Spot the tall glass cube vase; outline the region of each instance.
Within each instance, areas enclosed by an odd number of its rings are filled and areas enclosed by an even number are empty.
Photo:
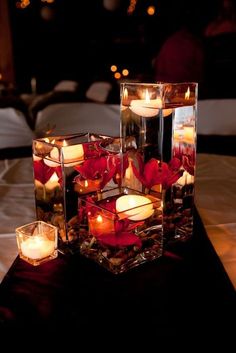
[[[165,242],[180,240],[185,241],[192,235],[193,227],[194,183],[196,156],[196,125],[197,103],[197,83],[189,82],[185,83],[159,83],[155,84],[133,83],[121,83],[121,121],[122,151],[128,161],[128,167],[123,167],[123,185],[147,194],[155,193],[162,201],[162,220]]]
[[[37,219],[51,224],[58,227],[59,241],[59,249],[68,249],[67,245],[71,245],[70,249],[76,249],[78,242],[79,229],[78,228],[78,197],[86,194],[97,193],[105,187],[109,188],[110,182],[114,188],[114,182],[116,169],[114,165],[115,155],[109,152],[105,147],[111,143],[111,139],[88,133],[82,134],[55,136],[33,140],[33,160],[35,191],[36,211]]]

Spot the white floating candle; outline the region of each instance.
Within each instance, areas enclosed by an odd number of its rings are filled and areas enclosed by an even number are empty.
[[[154,212],[152,202],[146,197],[139,195],[123,195],[116,200],[116,211],[119,213],[123,212],[127,217],[129,219],[134,221],[138,221],[146,219],[150,217],[153,213]]]
[[[140,116],[145,117],[151,117],[155,116],[159,113],[159,109],[162,107],[162,103],[161,98],[151,99],[150,99],[148,91],[148,89],[146,89],[145,94],[145,99],[142,99],[132,100],[130,106],[131,111]]]
[[[80,161],[84,159],[84,154],[83,145],[81,144],[71,145],[67,145],[67,142],[64,140],[61,148],[64,161],[64,163],[70,163],[74,161],[76,161],[75,163],[77,164],[77,160],[78,161]],[[60,159],[59,156],[60,151],[59,148],[55,147],[54,147],[51,152],[50,154],[50,158],[57,161]]]

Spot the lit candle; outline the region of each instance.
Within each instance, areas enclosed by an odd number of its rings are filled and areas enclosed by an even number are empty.
[[[31,236],[29,237],[25,240],[21,242],[21,251],[22,255],[33,260],[46,258],[47,257],[54,253],[55,247],[55,241],[52,241],[39,234],[40,235]]]
[[[184,171],[183,175],[177,180],[177,184],[179,184],[181,186],[186,186],[184,185],[192,184],[194,181],[194,176],[193,176],[186,171]]]
[[[76,165],[78,160],[81,161],[84,159],[84,155],[83,144],[71,145],[68,146],[66,141],[64,139],[63,143],[62,147],[61,147],[64,160],[64,163],[69,163],[76,160]],[[59,160],[59,149],[55,147],[51,150],[50,157],[54,160]],[[72,164],[68,165],[71,166],[71,165]]]
[[[152,202],[146,197],[139,195],[123,195],[116,200],[116,211],[119,213],[124,213],[130,220],[137,221],[143,220],[149,218],[153,213],[154,212]]]
[[[162,116],[165,117],[171,114],[173,110],[164,108],[162,106],[162,101],[160,97],[159,97],[155,99],[150,99],[148,91],[148,89],[146,89],[145,94],[145,99],[136,100],[132,100],[130,105],[130,109],[136,114],[143,117],[151,117],[156,116],[159,112],[162,107],[162,109]]]
[[[122,97],[121,108],[122,111],[128,108],[129,103],[128,96],[128,91],[126,87],[123,91]]]
[[[183,129],[183,141],[190,144],[194,144],[195,142],[195,130],[193,126],[184,126]]]
[[[103,234],[107,234],[115,231],[114,225],[114,221],[113,219],[103,215],[97,214],[96,216],[92,216],[89,214],[88,215],[89,230],[90,232],[93,236],[99,236]]]
[[[45,187],[47,191],[51,191],[58,187],[60,187],[60,184],[58,183],[59,179],[55,171],[47,182],[46,184],[45,182]]]
[[[77,180],[74,188],[76,192],[79,192],[80,194],[84,194],[96,191],[100,189],[101,178],[99,179],[93,179],[95,180],[89,179],[81,180]]]
[[[159,109],[162,107],[162,103],[161,98],[154,99],[150,99],[148,91],[148,89],[146,89],[145,94],[145,99],[142,99],[132,100],[130,106],[131,111],[140,116],[145,117],[151,117],[155,116],[159,113]]]

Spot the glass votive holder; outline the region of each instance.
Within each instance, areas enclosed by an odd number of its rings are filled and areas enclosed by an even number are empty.
[[[99,194],[95,194],[88,196],[83,196],[79,198],[79,234],[80,250],[81,254],[95,261],[113,273],[118,274],[124,272],[145,262],[156,259],[162,255],[162,240],[163,236],[162,227],[162,203],[160,199],[152,195],[146,195],[140,192],[127,188],[120,188],[122,187],[104,191]]]
[[[36,221],[16,228],[16,236],[18,249],[20,258],[35,266],[53,259],[57,257],[58,253],[57,248],[58,237],[57,236],[57,227],[42,221]]]

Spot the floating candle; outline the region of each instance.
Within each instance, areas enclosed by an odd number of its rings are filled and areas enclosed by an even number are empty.
[[[127,217],[129,219],[134,221],[138,221],[146,219],[150,217],[153,213],[154,212],[152,202],[147,197],[139,195],[123,195],[116,200],[116,211],[119,213],[124,213]]]
[[[89,230],[92,235],[94,236],[98,236],[103,234],[107,234],[115,231],[114,226],[114,221],[113,219],[106,216],[100,214],[96,214],[96,216],[91,216],[89,213],[88,218]]]
[[[64,139],[62,147],[55,147],[52,150],[50,154],[50,158],[57,161],[60,159],[60,148],[61,148],[62,158],[64,159],[65,167],[67,162],[68,163],[70,164],[66,166],[70,166],[76,164],[77,164],[78,161],[82,161],[84,158],[84,154],[83,145],[81,144],[71,145],[67,145],[67,143]],[[70,163],[73,162],[72,164]]]

